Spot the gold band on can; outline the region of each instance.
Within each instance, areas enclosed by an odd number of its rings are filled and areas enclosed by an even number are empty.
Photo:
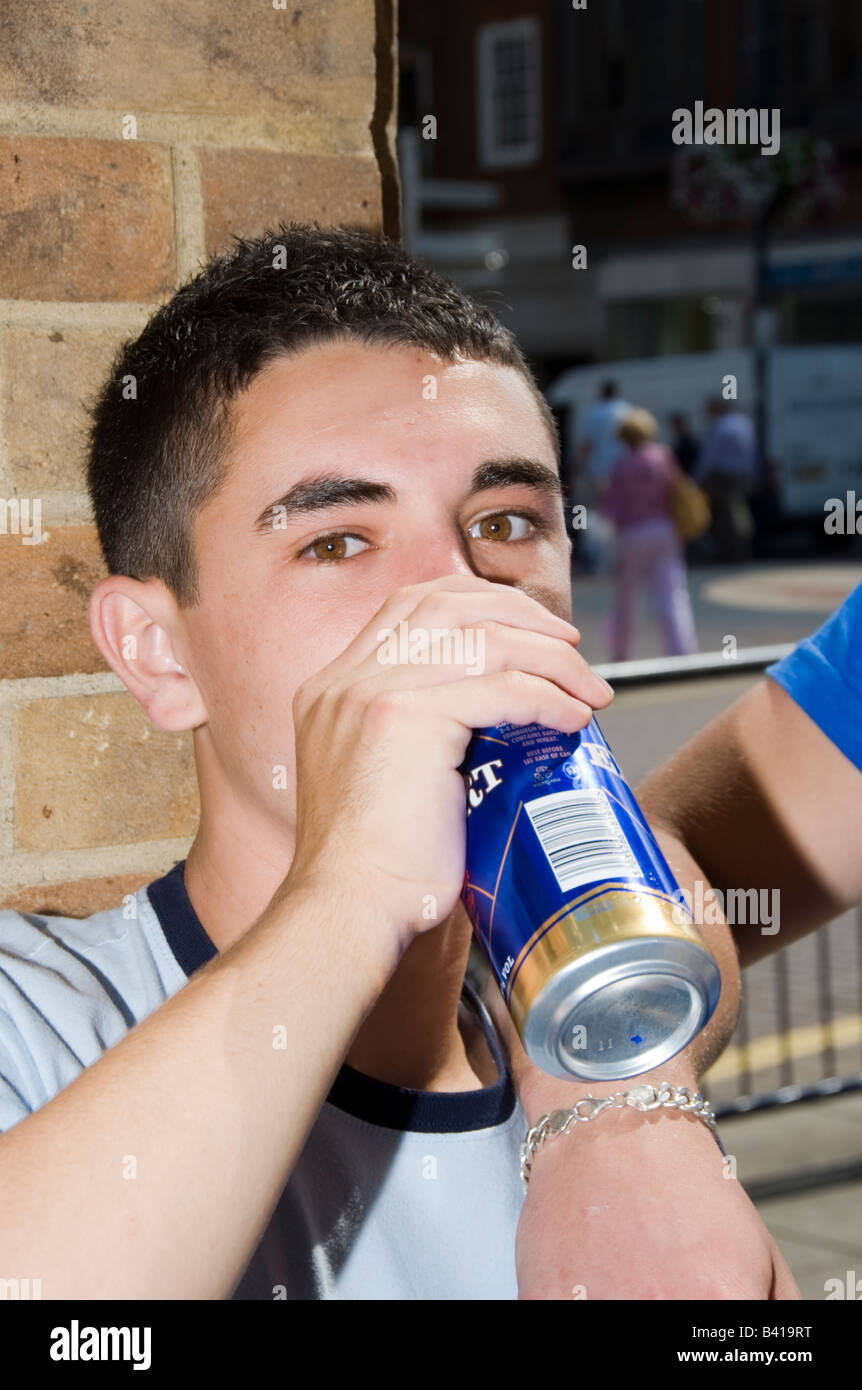
[[[612,943],[641,938],[671,937],[704,947],[704,941],[679,901],[640,887],[633,890],[617,884],[603,884],[590,890],[566,905],[540,925],[522,948],[510,973],[506,1000],[518,1031],[522,1036],[524,1022],[537,997],[555,974],[574,961]]]

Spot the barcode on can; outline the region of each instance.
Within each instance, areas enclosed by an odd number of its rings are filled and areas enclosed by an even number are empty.
[[[642,873],[604,792],[600,789],[575,789],[545,795],[523,804],[561,890],[565,891],[606,878],[643,878]]]

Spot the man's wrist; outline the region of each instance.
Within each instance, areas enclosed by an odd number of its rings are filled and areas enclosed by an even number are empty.
[[[576,1079],[564,1080],[550,1076],[523,1059],[516,1070],[515,1083],[521,1104],[531,1127],[541,1116],[556,1109],[572,1109],[580,1099],[590,1095],[599,1098],[609,1097],[640,1084],[657,1086],[661,1080],[678,1087],[687,1087],[694,1092],[699,1089],[694,1065],[691,1059],[684,1051],[661,1067],[639,1075],[610,1082],[592,1082]],[[632,1119],[620,1126],[621,1132],[632,1132],[632,1121],[637,1122],[638,1112],[631,1111]]]
[[[508,1012],[493,981],[489,980],[485,993],[485,1002],[504,1043],[515,1088],[530,1128],[544,1115],[558,1109],[572,1109],[581,1098],[591,1095],[601,1099],[641,1084],[657,1086],[662,1080],[675,1087],[687,1087],[693,1092],[699,1091],[700,1035],[685,1049],[659,1067],[632,1077],[609,1082],[588,1081],[575,1078],[561,1079],[545,1073],[532,1063],[524,1050]],[[634,1133],[644,1124],[644,1115],[627,1106],[614,1113],[615,1131],[621,1136]],[[599,1128],[596,1121],[578,1126],[578,1137]],[[681,1117],[698,1128],[706,1128],[700,1120]],[[672,1115],[673,1111],[665,1110],[657,1113]]]
[[[387,984],[402,957],[404,948],[394,918],[386,915],[368,892],[360,892],[337,879],[321,873],[294,874],[290,872],[257,922],[262,926],[266,921],[278,936],[284,929],[284,922],[298,917],[305,922],[315,923],[321,951],[330,955],[329,933],[335,937],[339,951],[356,981],[362,983],[368,1008],[374,1003]]]
[[[556,1107],[531,1125],[522,1148],[521,1175],[525,1182],[532,1179],[534,1164],[540,1172],[540,1190],[547,1190],[547,1184],[561,1182],[583,1195],[620,1187],[622,1193],[633,1173],[666,1172],[681,1164],[683,1169],[717,1166],[724,1151],[717,1136],[711,1111],[692,1087],[677,1086],[665,1080],[621,1082],[621,1091],[634,1094],[628,1104],[620,1097],[596,1110],[580,1105],[573,1115],[571,1106]],[[649,1106],[637,1092],[641,1086],[648,1091]]]

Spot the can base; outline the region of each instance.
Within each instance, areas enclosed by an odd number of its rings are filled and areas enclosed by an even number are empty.
[[[712,954],[695,943],[678,938],[640,937],[615,943],[603,950],[600,970],[595,955],[576,959],[560,969],[535,999],[523,1024],[522,1041],[529,1058],[544,1072],[561,1078],[600,1081],[626,1079],[658,1067],[684,1049],[709,1020],[720,994],[720,972]]]

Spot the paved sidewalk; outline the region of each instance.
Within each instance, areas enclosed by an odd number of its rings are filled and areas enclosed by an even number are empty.
[[[726,1152],[736,1157],[738,1178],[746,1188],[755,1182],[858,1159],[862,1153],[862,1092],[852,1093],[722,1120],[718,1128]],[[853,1271],[851,1282],[862,1279],[862,1179],[756,1201],[757,1209],[787,1259],[804,1299],[824,1300],[834,1287],[826,1288],[827,1280],[840,1279],[846,1295],[848,1272]]]

